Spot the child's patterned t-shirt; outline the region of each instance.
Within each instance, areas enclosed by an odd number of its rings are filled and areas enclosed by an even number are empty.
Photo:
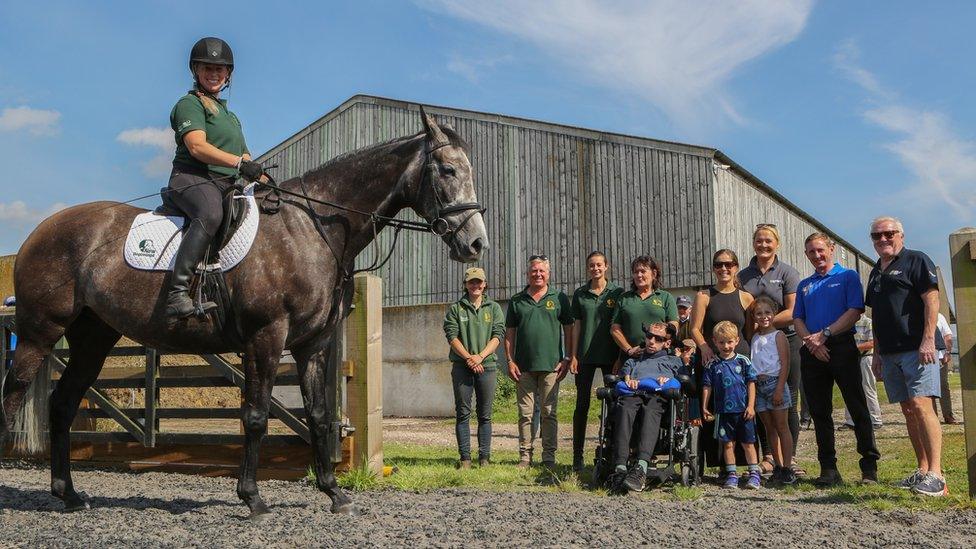
[[[717,357],[707,365],[703,373],[703,385],[711,387],[713,395],[713,411],[717,413],[723,413],[744,412],[747,406],[748,400],[747,383],[756,381],[756,371],[748,357],[737,354],[729,359],[722,359]]]

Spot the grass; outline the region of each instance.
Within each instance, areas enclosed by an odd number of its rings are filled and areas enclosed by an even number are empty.
[[[387,442],[384,446],[385,464],[396,466],[399,472],[382,479],[360,468],[340,476],[340,483],[348,489],[361,491],[383,488],[419,491],[461,487],[494,491],[545,491],[590,493],[596,497],[607,497],[605,490],[592,490],[587,486],[592,467],[588,465],[578,477],[571,469],[571,452],[567,447],[556,452],[557,465],[552,474],[538,466],[525,470],[515,468],[518,458],[516,450],[494,450],[493,465],[457,471],[457,449],[452,446],[435,447]],[[878,472],[880,484],[873,486],[862,486],[852,483],[861,477],[852,433],[838,434],[838,468],[849,483],[831,490],[818,490],[809,481],[783,490],[784,495],[795,496],[798,501],[857,505],[880,511],[903,509],[934,512],[950,510],[976,510],[976,501],[967,498],[967,478],[964,434],[955,428],[944,433],[943,446],[944,473],[950,488],[949,496],[942,498],[925,498],[897,488],[893,485],[914,469],[915,458],[903,424],[896,424],[893,416],[892,423],[879,432],[877,442],[882,455]],[[494,420],[499,423],[516,423],[518,414],[515,406],[514,383],[499,375],[499,395],[494,404]],[[647,491],[641,497],[679,501],[697,501],[711,491],[708,487],[677,487]],[[575,387],[565,383],[561,389],[558,412],[561,428],[569,428],[575,403]],[[819,471],[813,444],[813,431],[803,431],[806,457],[801,454],[800,465],[808,470],[811,480]],[[590,422],[597,421],[599,402],[593,399],[590,410]],[[949,385],[959,388],[959,375],[952,375]],[[835,391],[835,404],[838,408],[844,404]],[[879,397],[886,402],[883,386],[879,384]]]

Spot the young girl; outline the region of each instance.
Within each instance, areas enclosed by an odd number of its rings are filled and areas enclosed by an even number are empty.
[[[787,414],[792,404],[787,380],[790,367],[789,358],[790,354],[789,343],[784,333],[774,327],[773,320],[778,309],[776,303],[768,297],[763,296],[756,299],[751,308],[752,315],[757,329],[750,346],[752,359],[757,375],[755,409],[765,427],[769,444],[775,463],[772,480],[788,485],[796,484],[796,476],[791,466],[793,455],[793,445]]]

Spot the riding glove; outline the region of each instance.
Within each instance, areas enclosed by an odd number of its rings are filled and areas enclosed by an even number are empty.
[[[257,162],[246,160],[241,162],[239,169],[239,173],[242,178],[249,182],[254,182],[260,179],[264,172],[262,165]]]

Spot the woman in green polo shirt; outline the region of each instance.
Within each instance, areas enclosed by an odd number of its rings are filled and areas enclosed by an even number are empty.
[[[195,313],[195,307],[188,293],[196,265],[200,262],[223,220],[222,198],[239,176],[249,181],[256,181],[264,175],[261,165],[252,161],[245,142],[240,121],[227,107],[225,100],[219,98],[220,93],[229,86],[234,66],[233,54],[228,44],[219,38],[208,37],[198,41],[191,50],[189,67],[194,79],[194,87],[175,104],[170,116],[177,146],[168,187],[162,194],[164,203],[181,211],[189,220],[176,256],[167,299],[166,314],[172,318],[185,318]],[[205,303],[204,310],[215,307],[214,303]]]
[[[492,404],[496,387],[497,375],[495,351],[505,334],[504,316],[499,304],[485,296],[487,285],[484,269],[473,267],[466,270],[464,276],[465,294],[447,310],[443,326],[446,338],[450,346],[449,357],[452,363],[452,382],[455,400],[456,422],[456,435],[460,458],[459,468],[466,469],[471,467],[470,429],[469,425],[472,394],[476,394],[478,427],[479,465],[484,466],[490,463],[492,429]]]
[[[591,398],[592,382],[597,368],[603,375],[610,374],[618,353],[617,348],[610,335],[610,327],[612,315],[623,289],[607,279],[609,264],[604,253],[600,251],[594,251],[588,255],[586,261],[589,278],[588,282],[575,290],[572,299],[572,312],[575,320],[573,341],[577,343],[575,352],[571,352],[570,372],[574,374],[577,393],[573,421],[573,468],[579,472],[583,466],[583,453],[586,427]]]
[[[631,289],[620,296],[619,302],[613,313],[611,329],[611,336],[621,352],[622,358],[638,356],[644,351],[640,345],[644,340],[642,326],[658,322],[671,323],[677,330],[678,318],[676,302],[672,294],[662,289],[661,268],[654,258],[645,255],[636,257],[631,263],[632,278]]]

